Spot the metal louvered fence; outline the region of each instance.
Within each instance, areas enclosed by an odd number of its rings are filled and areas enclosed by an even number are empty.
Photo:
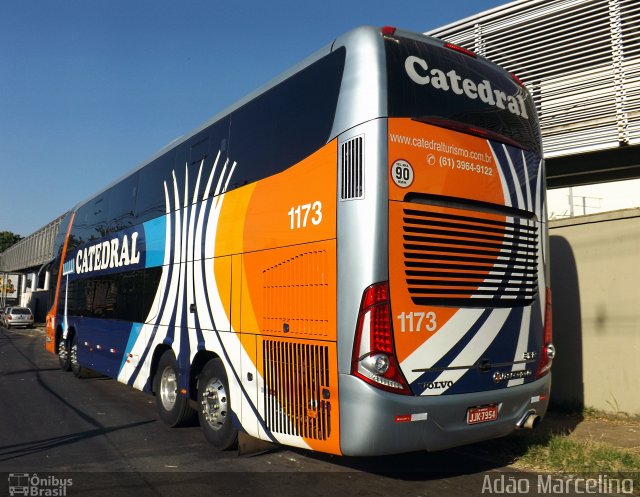
[[[549,158],[640,144],[640,2],[636,0],[519,0],[426,33],[478,52],[517,75],[531,91],[539,113],[545,157]]]

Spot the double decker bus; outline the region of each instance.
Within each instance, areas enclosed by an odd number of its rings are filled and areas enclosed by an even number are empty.
[[[370,455],[441,449],[506,435],[519,427],[533,427],[545,413],[549,399],[552,346],[544,172],[539,128],[532,97],[518,79],[477,54],[433,38],[393,28],[361,27],[339,37],[296,67],[172,144],[115,183],[70,210],[58,236],[54,304],[47,318],[47,349],[58,356],[61,367],[80,376],[91,369],[155,396],[159,416],[169,427],[184,424],[197,416],[206,438],[219,450],[235,446],[239,433],[280,444],[344,455]]]

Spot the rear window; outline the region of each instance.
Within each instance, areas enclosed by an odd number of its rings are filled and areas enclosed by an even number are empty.
[[[20,315],[27,316],[31,314],[31,311],[27,308],[14,308],[16,309],[12,309],[11,314],[14,315]]]
[[[439,45],[401,37],[385,42],[386,49],[388,84],[388,108],[390,117],[408,117],[418,119],[454,121],[499,134],[519,144],[522,148],[541,152],[540,136],[535,107],[528,91],[513,80],[509,73],[480,58],[476,59]]]

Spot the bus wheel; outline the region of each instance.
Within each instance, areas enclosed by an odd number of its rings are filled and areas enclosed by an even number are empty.
[[[226,372],[220,359],[212,359],[206,364],[199,377],[198,400],[198,414],[200,425],[207,440],[218,450],[225,450],[233,448],[237,445],[238,431],[233,425],[232,414],[232,409]]]
[[[161,419],[167,425],[171,427],[181,426],[190,423],[195,417],[195,410],[189,406],[189,398],[179,393],[178,368],[177,363],[173,351],[168,350],[163,353],[160,359],[154,379],[154,389],[156,400],[156,406]]]
[[[86,368],[80,365],[78,358],[78,352],[77,335],[74,333],[71,339],[71,345],[69,351],[69,361],[71,370],[77,378],[83,378],[86,374]]]
[[[61,337],[57,349],[58,359],[60,368],[64,371],[69,371],[71,368],[70,356],[67,344],[67,340]]]

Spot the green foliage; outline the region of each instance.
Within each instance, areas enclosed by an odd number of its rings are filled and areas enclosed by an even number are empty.
[[[606,474],[612,476],[619,475],[633,480],[635,489],[640,486],[640,457],[629,450],[587,440],[579,440],[571,439],[564,435],[553,435],[544,443],[534,443],[528,449],[518,460],[519,464],[529,468],[535,468],[556,473],[577,474]]]
[[[22,237],[9,231],[0,231],[0,254],[6,250],[17,242],[22,239]]]
[[[608,473],[631,472],[636,473],[640,471],[640,457],[625,449],[610,446],[606,444],[585,440],[574,440],[562,435],[552,435],[545,445],[533,444],[521,458],[522,463],[535,467],[540,467],[552,471],[586,473]]]
[[[483,442],[472,447],[479,455],[490,458],[498,464],[526,470],[567,476],[574,475],[590,476],[605,475],[615,478],[631,479],[634,483],[634,495],[640,495],[640,448],[630,448],[615,446],[612,437],[604,437],[594,440],[587,436],[580,436],[573,434],[575,426],[586,419],[597,420],[601,424],[607,424],[611,430],[622,425],[634,430],[640,429],[636,421],[627,417],[623,419],[594,409],[581,409],[578,415],[556,414],[543,422],[537,430],[519,430],[506,437]]]

